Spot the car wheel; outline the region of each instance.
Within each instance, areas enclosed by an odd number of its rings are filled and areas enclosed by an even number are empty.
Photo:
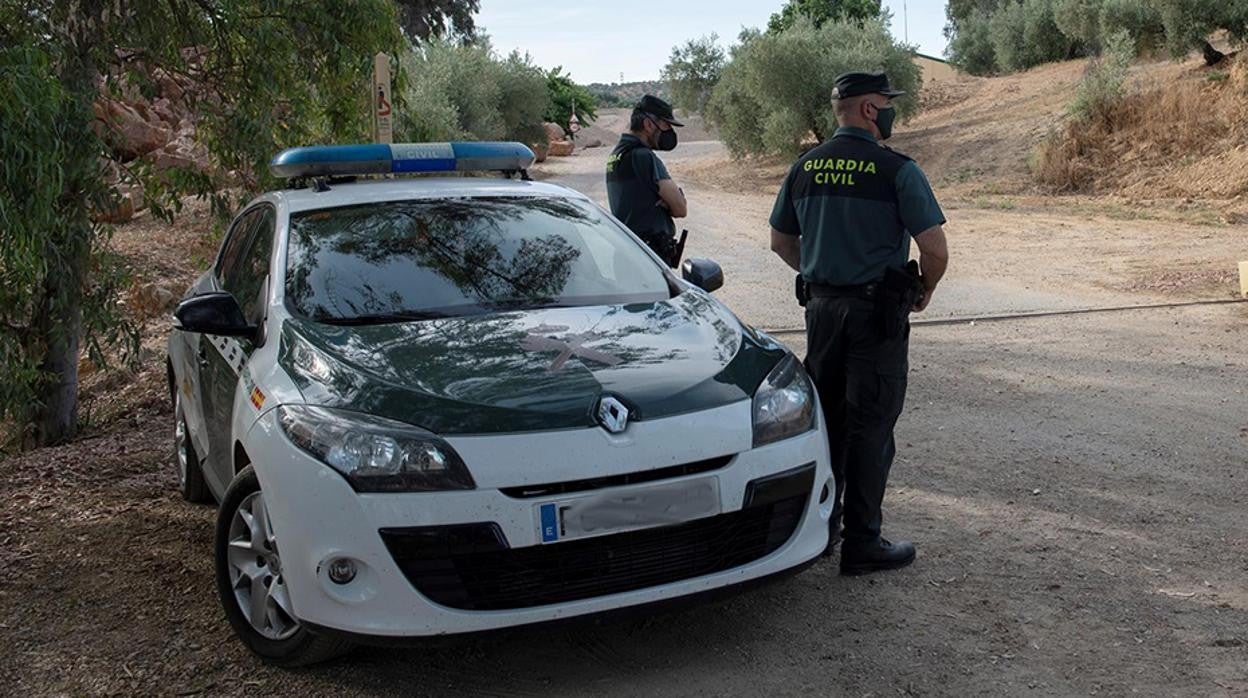
[[[180,396],[175,397],[175,464],[178,472],[180,493],[184,500],[194,503],[212,503],[212,497],[204,479],[200,462],[191,440]]]
[[[309,665],[335,657],[350,649],[351,644],[337,638],[316,635],[303,626],[295,614],[283,575],[277,537],[271,526],[260,484],[250,465],[237,476],[227,491],[219,511],[214,548],[218,590],[227,618],[238,636],[251,651],[268,663],[289,667]]]

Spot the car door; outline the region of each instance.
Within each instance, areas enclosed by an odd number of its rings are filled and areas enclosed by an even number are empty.
[[[178,332],[179,342],[171,342],[171,359],[175,364],[175,372],[179,380],[183,408],[193,445],[208,475],[208,461],[216,455],[211,452],[210,396],[204,385],[210,363],[213,338],[190,332]],[[258,213],[253,209],[240,214],[229,227],[215,261],[211,268],[199,278],[187,293],[187,297],[220,290],[220,270],[240,255],[252,232]],[[210,477],[210,486],[219,496],[223,491],[221,484]]]
[[[233,414],[235,393],[247,359],[255,348],[251,339],[213,336],[204,336],[200,346],[202,402],[205,408],[205,420],[208,425],[209,454],[204,474],[222,488],[227,487],[233,476]],[[234,295],[250,324],[262,324],[264,319],[263,291],[269,274],[269,262],[275,227],[276,213],[271,205],[262,204],[240,217],[240,243],[224,252],[216,276],[220,289]]]

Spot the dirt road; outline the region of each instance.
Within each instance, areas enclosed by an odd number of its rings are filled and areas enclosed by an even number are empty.
[[[1242,694],[1248,691],[1248,477],[1243,468],[1248,447],[1248,305],[1227,305],[915,327],[910,390],[898,435],[899,453],[886,503],[886,531],[918,541],[920,560],[906,571],[843,579],[828,560],[786,582],[725,602],[680,613],[603,627],[533,630],[416,649],[364,649],[337,663],[292,673],[266,668],[247,655],[229,633],[212,588],[210,550],[212,508],[184,505],[174,493],[169,416],[156,353],[149,369],[100,388],[115,400],[106,430],[74,445],[0,460],[0,647],[0,685],[13,694],[347,695],[759,695]],[[938,315],[1112,304],[1125,300],[1227,295],[1224,281],[1207,277],[1243,230],[1116,218],[1101,211],[1016,210],[961,204],[950,209],[955,265],[932,313]],[[722,261],[729,283],[720,295],[751,323],[781,329],[801,324],[788,292],[791,276],[765,249],[769,191],[743,195],[690,182],[692,252]],[[547,167],[546,175],[601,195],[597,150]],[[717,167],[718,145],[686,145],[668,162],[676,177],[698,157]],[[1186,270],[1171,287],[1140,285],[1161,268]],[[123,228],[119,241],[141,249],[141,238]],[[188,274],[190,261],[169,259],[174,274]],[[800,333],[783,337],[803,352]]]

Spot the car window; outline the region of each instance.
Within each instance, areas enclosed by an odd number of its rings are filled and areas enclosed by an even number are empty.
[[[651,302],[671,296],[665,272],[638,244],[590,203],[560,198],[518,197],[484,197],[390,202],[312,211],[291,215],[286,292],[292,312],[315,320],[334,321],[401,315],[430,317],[484,313],[507,309]]]
[[[258,209],[252,209],[237,218],[231,226],[224,241],[215,267],[217,280],[221,286],[225,287],[228,270],[233,268],[250,238],[250,232],[259,213]]]
[[[269,265],[275,231],[276,217],[275,211],[270,205],[259,209],[250,244],[234,269],[228,270],[224,288],[235,296],[249,322],[257,322],[263,317],[263,300],[261,296],[265,287],[265,282],[269,275]]]

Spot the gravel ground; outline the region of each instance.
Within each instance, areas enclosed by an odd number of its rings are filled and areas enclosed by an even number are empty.
[[[94,388],[108,415],[88,437],[68,446],[0,459],[0,646],[0,686],[12,694],[341,695],[465,695],[980,694],[1248,694],[1248,543],[1243,523],[1248,484],[1243,468],[1248,445],[1248,362],[1244,361],[1248,305],[1225,305],[914,327],[910,394],[898,433],[899,454],[886,503],[886,532],[918,542],[920,559],[905,571],[843,579],[830,560],[764,590],[679,613],[599,626],[521,631],[412,649],[364,649],[329,665],[289,673],[260,665],[232,638],[216,600],[210,571],[212,508],[189,506],[176,498],[171,454],[171,423],[159,365],[160,327],[150,325],[147,369],[115,376]],[[1046,219],[1071,244],[1042,246],[995,226],[993,216],[1022,213],[966,208],[951,213],[956,271],[932,311],[936,316],[986,310],[1047,309],[1049,300],[1115,305],[1129,269],[1157,268],[1174,256],[1156,245],[1131,245],[1132,225],[1098,243],[1087,227],[1118,225],[1081,214]],[[787,293],[790,277],[765,250],[765,193],[736,194],[688,186],[704,226],[694,249],[721,258],[729,276],[722,296],[750,322],[779,329],[801,324]],[[1171,239],[1197,267],[1231,243],[1225,230],[1166,226]],[[593,191],[599,164],[579,154],[546,174]],[[181,280],[195,263],[170,257],[162,274]],[[119,231],[118,243],[142,260],[136,229]],[[995,253],[1012,264],[996,270],[979,264]],[[801,334],[784,334],[797,351],[804,351]],[[1190,297],[1173,289],[1148,298]],[[1183,240],[1213,235],[1189,250]]]

